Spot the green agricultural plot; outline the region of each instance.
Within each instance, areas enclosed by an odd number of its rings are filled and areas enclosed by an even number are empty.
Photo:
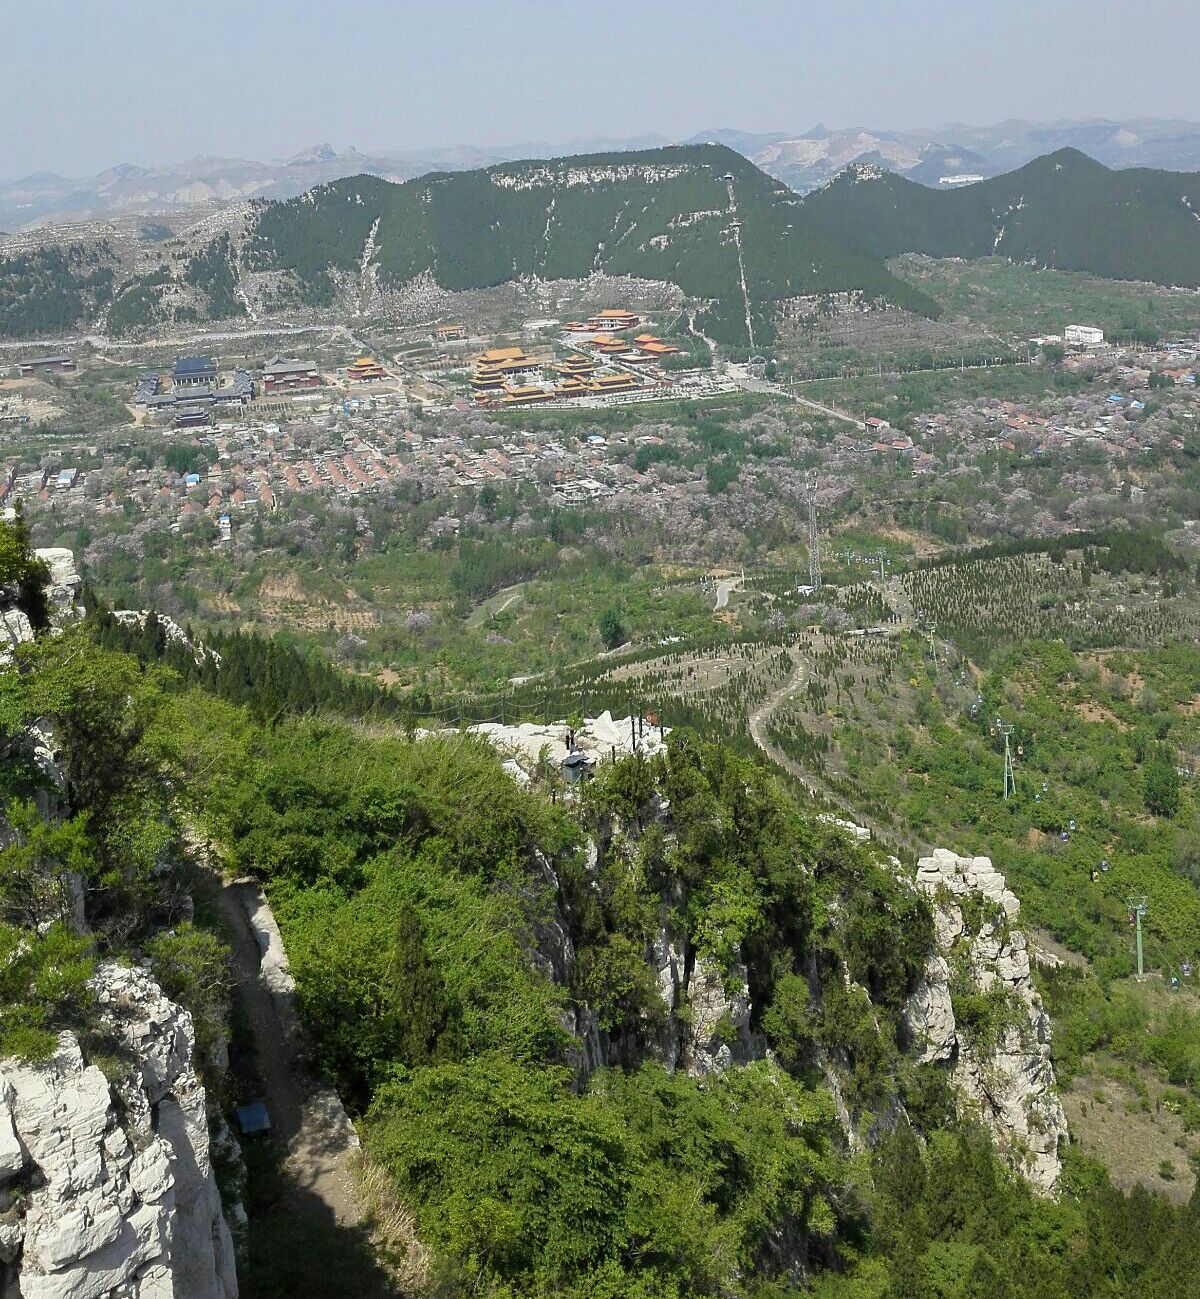
[[[1061,334],[1068,324],[1091,324],[1103,328],[1107,337],[1117,339],[1140,338],[1152,341],[1186,335],[1200,328],[1200,293],[1193,289],[1173,289],[1151,284],[1116,281],[1081,272],[1041,269],[995,257],[963,262],[911,254],[894,258],[889,265],[896,274],[918,286],[937,301],[946,320],[961,320],[1019,342],[1047,334]]]

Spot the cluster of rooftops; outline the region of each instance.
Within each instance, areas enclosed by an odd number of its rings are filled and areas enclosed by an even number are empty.
[[[578,349],[552,368],[557,377],[553,387],[518,382],[521,377],[550,367],[518,346],[489,349],[476,358],[471,387],[477,403],[496,401],[511,406],[628,391],[642,386],[639,377],[628,369],[599,373],[600,363],[615,361],[628,366],[677,354],[678,349],[646,331],[630,341],[618,335],[641,325],[640,317],[623,309],[606,309],[584,323],[574,322],[564,326],[565,333],[587,333],[592,336],[571,347]]]

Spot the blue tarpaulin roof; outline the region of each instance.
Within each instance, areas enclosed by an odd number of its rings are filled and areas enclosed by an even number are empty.
[[[261,1101],[256,1101],[237,1108],[236,1114],[239,1127],[244,1135],[270,1131],[270,1120],[268,1111],[265,1103]]]

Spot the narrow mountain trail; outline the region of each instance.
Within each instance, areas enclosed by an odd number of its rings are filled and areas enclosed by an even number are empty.
[[[903,834],[883,830],[860,810],[833,791],[768,739],[768,727],[775,712],[802,687],[808,677],[809,664],[800,657],[790,677],[764,700],[748,719],[748,729],[753,742],[769,760],[796,779],[812,797],[833,805],[845,818],[870,830],[875,839],[885,844],[897,840],[906,847],[919,852],[927,851],[925,846]]]
[[[697,310],[693,307],[688,313],[688,328],[690,333],[708,347],[715,364],[718,353],[718,344],[697,327],[696,321],[697,317]]]
[[[270,988],[264,976],[263,945],[250,918],[266,906],[257,885],[248,881],[223,882],[215,898],[231,944],[237,994],[254,1043],[256,1062],[272,1124],[272,1136],[286,1145],[285,1171],[294,1183],[295,1212],[305,1212],[312,1196],[342,1226],[357,1226],[363,1215],[350,1165],[358,1150],[350,1126],[333,1093],[312,1077],[303,1058],[294,1025],[287,1022],[290,1016],[281,1012],[279,991]]]
[[[368,314],[373,294],[376,287],[375,276],[377,268],[374,260],[378,251],[378,243],[377,239],[381,218],[376,217],[367,237],[360,257],[356,301],[354,311],[355,317],[363,317]]]

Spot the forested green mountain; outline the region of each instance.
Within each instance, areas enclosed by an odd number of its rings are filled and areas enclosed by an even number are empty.
[[[504,164],[477,171],[433,174],[400,184],[366,175],[334,181],[288,201],[252,204],[244,226],[213,239],[210,230],[170,247],[140,246],[120,258],[109,244],[36,250],[0,259],[0,335],[52,334],[94,326],[117,334],[164,323],[236,318],[256,299],[264,312],[303,306],[338,312],[369,283],[386,294],[426,275],[449,291],[486,289],[524,278],[582,280],[597,272],[675,284],[699,307],[699,326],[717,342],[744,346],[748,313],[759,344],[770,340],[781,301],[849,291],[925,314],[937,314],[931,298],[888,272],[884,259],[905,251],[966,258],[994,256],[1115,278],[1200,286],[1200,175],[1143,170],[1112,171],[1069,148],[963,190],[940,192],[876,168],[852,167],[803,201],[736,152],[719,145],[696,145]]]
[[[382,283],[395,285],[429,272],[444,289],[463,290],[494,286],[522,276],[577,280],[597,271],[670,281],[694,298],[712,302],[705,325],[717,340],[744,342],[744,307],[734,223],[739,223],[751,313],[766,322],[776,301],[799,295],[854,289],[921,311],[932,309],[925,297],[892,277],[877,259],[847,248],[837,235],[807,217],[791,193],[730,149],[709,145],[507,164],[480,171],[433,175],[399,185],[368,176],[338,181],[289,201],[261,206],[242,254],[247,269],[290,271],[302,301],[323,306],[334,300],[330,270],[357,273],[370,238]]]
[[[110,301],[114,285],[113,256],[107,244],[102,242],[94,245],[79,243],[56,247],[37,248],[0,260],[0,335],[33,336],[65,334],[92,317]]]
[[[699,304],[701,326],[719,342],[746,344],[748,312],[760,341],[770,338],[778,302],[797,296],[853,291],[927,314],[937,311],[930,298],[891,275],[880,259],[850,246],[803,211],[795,195],[731,149],[705,145],[506,164],[485,170],[431,175],[399,185],[367,175],[337,181],[285,202],[254,204],[245,231],[172,250],[136,248],[131,264],[107,279],[103,297],[64,254],[50,252],[0,260],[0,336],[95,325],[120,333],[164,322],[233,318],[245,313],[239,290],[269,282],[268,307],[339,308],[339,284],[357,284],[366,271],[385,293],[426,274],[448,291],[490,288],[524,277],[581,280],[597,272],[673,283]],[[33,271],[55,274],[53,298],[30,298]]]
[[[1200,175],[1140,169],[1113,171],[1071,148],[1037,159],[1016,171],[957,190],[938,192],[891,173],[851,168],[803,201],[803,210],[831,233],[880,259],[908,251],[967,259],[997,255],[1063,270],[1084,271],[1111,278],[1193,287],[1200,285]]]

